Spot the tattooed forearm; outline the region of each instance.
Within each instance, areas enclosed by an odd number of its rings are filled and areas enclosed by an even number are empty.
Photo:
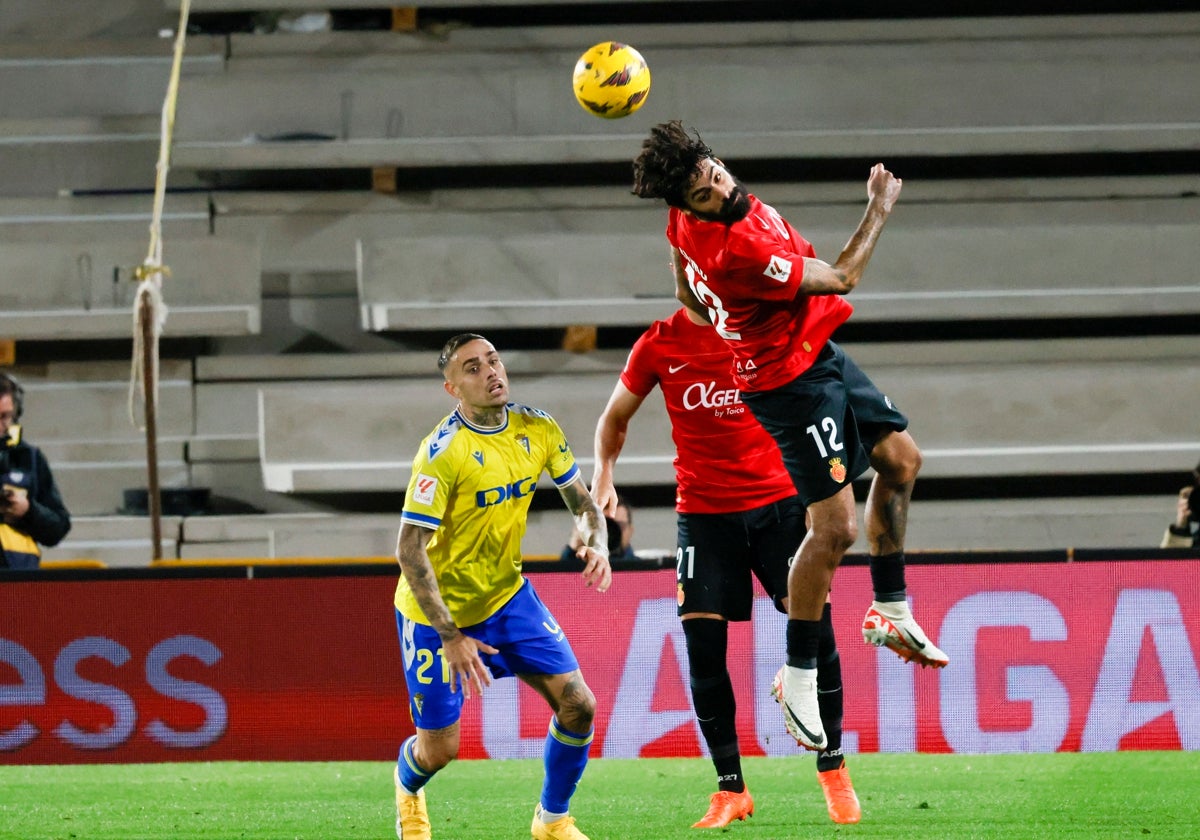
[[[577,477],[573,482],[559,489],[564,502],[575,519],[576,527],[585,545],[600,551],[606,551],[607,533],[603,515],[588,491],[581,478]]]
[[[405,578],[417,602],[428,621],[443,639],[449,639],[456,635],[458,630],[441,596],[436,577],[426,550],[426,544],[433,533],[426,529],[405,524],[401,529],[397,549],[397,558]]]

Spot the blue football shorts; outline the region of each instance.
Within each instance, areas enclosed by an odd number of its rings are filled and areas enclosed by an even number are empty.
[[[558,675],[578,670],[578,661],[561,627],[539,597],[528,579],[524,579],[521,588],[496,613],[478,624],[461,628],[465,635],[487,643],[498,650],[497,654],[480,653],[482,660],[495,679],[522,674]],[[460,719],[463,700],[461,686],[451,693],[448,673],[441,656],[442,645],[440,637],[431,626],[407,619],[397,609],[396,616],[412,719],[418,729],[436,729],[448,727]]]

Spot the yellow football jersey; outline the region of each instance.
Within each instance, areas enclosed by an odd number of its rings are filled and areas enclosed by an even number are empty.
[[[529,506],[540,474],[545,470],[559,487],[568,484],[580,474],[574,456],[558,423],[543,411],[510,402],[503,426],[488,430],[471,425],[456,409],[423,441],[414,462],[400,521],[435,530],[426,548],[443,598],[458,627],[470,626],[488,618],[521,587],[522,545]],[[416,622],[428,623],[403,574],[395,592],[395,606],[404,616]]]

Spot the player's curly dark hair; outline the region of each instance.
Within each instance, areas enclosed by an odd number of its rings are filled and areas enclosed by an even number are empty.
[[[683,128],[681,120],[673,120],[653,127],[633,165],[633,194],[643,198],[662,198],[670,206],[686,208],[686,191],[704,159],[713,157],[713,150],[705,144],[695,130],[690,134]]]

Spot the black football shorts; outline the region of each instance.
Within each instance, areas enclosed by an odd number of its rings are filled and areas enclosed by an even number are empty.
[[[805,511],[798,498],[793,497],[744,512],[721,514],[679,514],[677,529],[677,593],[678,613],[714,613],[732,621],[751,620],[754,593],[752,576],[757,577],[779,610],[784,612],[781,601],[787,594],[787,577],[791,561],[805,535]]]
[[[909,421],[834,342],[828,342],[811,368],[789,383],[773,390],[741,393],[742,400],[779,445],[785,465],[805,506],[831,497],[869,469],[869,451],[885,432],[906,430]]]

